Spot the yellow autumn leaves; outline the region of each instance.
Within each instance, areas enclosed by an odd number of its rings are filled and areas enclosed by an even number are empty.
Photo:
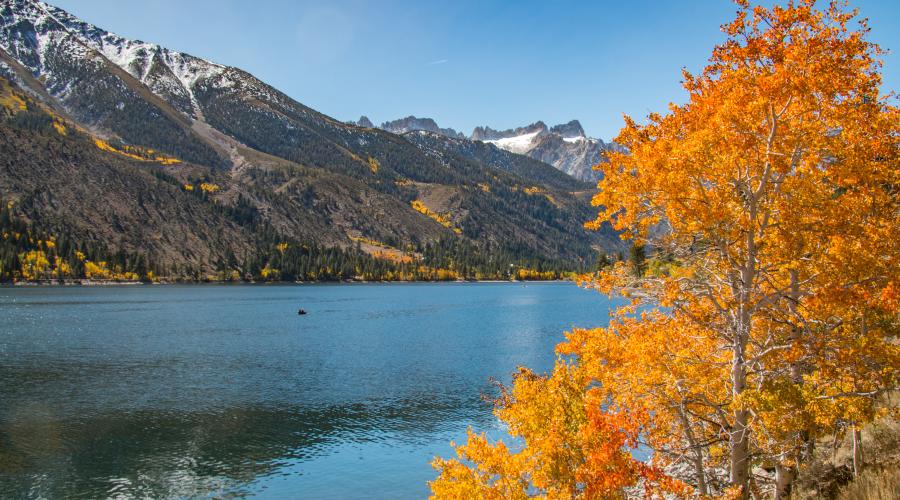
[[[416,211],[432,219],[447,228],[460,235],[462,231],[460,228],[454,227],[450,218],[446,214],[442,214],[435,212],[430,209],[420,200],[413,200],[411,203],[412,208]]]
[[[18,255],[21,269],[20,275],[16,278],[20,281],[34,281],[70,278],[74,277],[71,264],[58,255],[53,255],[52,250],[56,247],[52,238],[44,241],[37,241],[38,249],[30,250]],[[111,269],[106,261],[92,261],[87,259],[83,252],[75,252],[76,259],[82,263],[84,270],[84,275],[87,279],[125,281],[136,281],[142,279],[137,273],[124,271],[118,268]]]
[[[201,182],[196,185],[202,193],[211,194],[218,192],[221,188],[218,184],[206,182]],[[182,185],[182,186],[185,191],[192,192],[195,190],[195,185],[190,183],[186,183]]]
[[[173,165],[181,162],[179,159],[162,154],[152,149],[135,146],[124,145],[119,147],[114,147],[107,142],[99,138],[95,138],[94,143],[97,148],[101,150],[113,153],[132,159],[142,161],[158,163],[165,165]]]

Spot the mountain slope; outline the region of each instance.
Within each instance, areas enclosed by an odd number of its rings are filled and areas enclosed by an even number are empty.
[[[57,8],[31,0],[0,0],[0,78],[14,86],[7,94],[33,101],[27,114],[10,108],[6,118],[12,125],[39,106],[53,123],[64,123],[76,133],[55,140],[73,141],[90,150],[98,139],[127,167],[121,191],[133,193],[107,208],[107,217],[94,217],[100,207],[55,192],[74,180],[86,201],[101,195],[93,181],[93,154],[79,156],[69,173],[60,165],[59,149],[35,147],[18,128],[4,148],[43,166],[35,171],[48,178],[49,195],[64,200],[55,209],[65,210],[73,227],[94,226],[90,235],[80,232],[74,237],[100,241],[112,248],[138,251],[145,246],[163,261],[206,271],[223,270],[225,256],[253,260],[256,270],[267,264],[259,243],[276,237],[351,250],[363,240],[380,242],[421,258],[432,245],[467,249],[524,263],[555,262],[554,266],[576,266],[590,261],[598,249],[613,250],[622,246],[614,236],[586,232],[580,225],[591,214],[584,193],[588,186],[562,175],[551,166],[484,145],[433,141],[340,122],[301,104],[245,72],[148,43],[125,39],[82,21]],[[134,202],[134,191],[155,197],[176,188],[179,197],[198,198],[185,190],[206,183],[217,188],[201,197],[212,215],[185,210],[195,201],[165,203],[158,209],[186,228],[198,222],[244,244],[230,244],[209,234],[187,243],[176,238],[157,238],[136,223],[126,239],[112,213],[139,213],[144,209]],[[40,180],[10,166],[2,175],[5,192],[20,200],[31,197]],[[28,216],[40,225],[54,217],[51,205],[37,204]],[[123,160],[122,150],[173,160],[169,163]],[[131,174],[168,179],[170,186],[148,184]],[[44,136],[53,130],[43,117],[44,127],[28,132]],[[382,255],[364,244],[362,251]]]
[[[507,151],[489,143],[449,137],[445,135],[421,130],[405,133],[403,137],[440,158],[446,152],[502,170],[528,181],[554,189],[568,192],[589,190],[593,186],[589,183],[584,182],[553,168],[547,168],[547,164],[529,157]]]
[[[171,105],[180,101],[172,92],[157,94],[151,91],[124,68],[117,65],[98,51],[97,47],[108,49],[108,45],[93,44],[100,38],[99,30],[76,22],[62,11],[41,3],[23,0],[4,0],[0,5],[0,49],[4,60],[12,59],[40,81],[43,89],[35,89],[39,95],[44,90],[77,120],[102,133],[109,132],[126,141],[165,150],[187,160],[224,167],[224,160],[212,146],[191,132],[191,121]],[[34,82],[17,78],[21,71],[9,64],[0,64],[0,72],[27,88],[33,88]],[[145,74],[149,82],[161,71],[157,68]],[[118,60],[127,67],[133,66],[129,61]]]

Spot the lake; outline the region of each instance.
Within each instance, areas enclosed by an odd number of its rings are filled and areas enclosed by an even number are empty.
[[[0,497],[130,497],[423,498],[430,492],[426,483],[437,475],[429,464],[434,455],[451,456],[450,440],[464,441],[467,426],[500,437],[504,431],[481,396],[492,391],[491,377],[506,382],[518,364],[544,371],[553,365],[555,346],[571,326],[605,326],[611,300],[570,283],[419,283],[413,284],[220,285],[0,288]]]

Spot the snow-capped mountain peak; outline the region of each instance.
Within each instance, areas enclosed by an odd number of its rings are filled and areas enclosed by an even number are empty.
[[[602,162],[605,151],[618,148],[615,144],[608,144],[598,139],[588,137],[578,120],[572,120],[566,123],[549,127],[540,121],[524,127],[499,131],[486,127],[477,127],[473,132],[471,138],[495,145],[508,151],[529,156],[548,163],[573,176],[583,180],[596,180],[599,176],[599,172],[593,170],[593,166]]]
[[[496,139],[484,140],[483,142],[489,143],[511,152],[522,154],[531,149],[533,144],[539,135],[546,132],[543,130],[533,130],[535,131],[528,132],[518,135]]]
[[[177,109],[192,117],[199,111],[193,91],[198,81],[221,76],[229,68],[190,55],[138,40],[130,40],[83,21],[56,7],[36,0],[3,0],[0,24],[0,48],[24,65],[33,75],[42,77],[51,82],[50,90],[64,91],[53,87],[54,58],[61,52],[89,63],[99,64],[105,59],[147,86],[153,93],[167,101]]]
[[[582,180],[594,181],[601,175],[591,167],[602,162],[606,150],[617,150],[618,146],[612,143],[606,143],[599,139],[588,137],[578,119],[550,127],[544,121],[537,121],[526,126],[501,130],[496,130],[487,126],[479,126],[474,129],[468,140],[487,143],[509,152],[528,156],[549,164],[566,173]],[[423,131],[456,139],[466,139],[464,135],[450,128],[440,128],[433,119],[410,116],[400,119],[384,123],[379,127],[392,133],[403,134],[419,131]],[[366,126],[361,119],[357,125]]]

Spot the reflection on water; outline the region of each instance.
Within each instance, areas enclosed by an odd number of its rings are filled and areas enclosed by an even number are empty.
[[[397,284],[325,286],[154,286],[119,288],[78,288],[0,289],[0,497],[151,497],[228,496],[366,498],[422,498],[434,474],[427,463],[436,454],[450,454],[449,440],[462,440],[467,426],[495,434],[502,433],[480,394],[490,389],[488,378],[506,379],[518,363],[545,370],[553,362],[552,348],[571,325],[594,326],[605,323],[609,304],[602,297],[567,284]],[[301,306],[311,314],[299,318],[295,310]]]
[[[232,408],[221,411],[189,412],[165,412],[145,411],[97,416],[87,419],[60,419],[43,405],[35,404],[14,409],[6,415],[2,451],[4,480],[3,490],[7,492],[41,492],[41,496],[62,497],[77,491],[90,497],[119,494],[130,496],[177,497],[204,495],[212,492],[251,493],[247,486],[258,477],[278,473],[279,468],[291,463],[315,461],[335,445],[351,443],[367,446],[379,443],[411,448],[430,444],[433,434],[453,432],[447,426],[462,421],[444,418],[460,413],[460,407],[435,401],[394,401],[386,406],[357,404],[316,409],[298,407],[276,408]]]

